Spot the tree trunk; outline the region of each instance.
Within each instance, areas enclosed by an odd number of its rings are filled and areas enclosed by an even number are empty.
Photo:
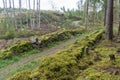
[[[8,28],[8,23],[7,14],[6,7],[7,3],[6,5],[6,0],[3,0],[4,13],[5,19],[5,23],[6,23],[5,27]]]
[[[30,0],[28,0],[29,8],[29,13],[30,25],[32,31],[33,29],[31,16],[31,5]]]
[[[12,27],[14,23],[13,15],[13,11],[12,7],[11,0],[9,0],[9,4],[10,12],[10,18],[11,18],[10,22],[12,22]]]
[[[9,18],[8,9],[7,11],[8,5],[7,0],[5,0],[5,5],[6,11],[6,15],[7,27],[8,28],[10,21],[9,23]]]
[[[40,0],[37,0],[37,26],[39,30],[40,28]]]
[[[106,24],[106,14],[107,6],[105,6],[104,13],[104,27]]]
[[[26,10],[26,25],[28,29],[29,27],[28,22],[29,24],[28,17],[28,10]],[[26,1],[26,7],[28,7],[28,3],[27,0]]]
[[[32,25],[34,29],[35,26],[35,0],[33,0],[33,14]]]
[[[89,7],[88,9],[89,5],[89,1],[86,0],[85,5],[85,26],[87,30],[88,22],[88,13]]]
[[[95,22],[96,14],[96,3],[94,3],[93,6],[93,28],[95,26]]]
[[[15,10],[14,0],[12,0],[13,6],[13,13],[14,17],[13,15],[14,19],[13,17],[13,23],[16,30],[18,29],[16,23],[16,21]]]
[[[118,31],[118,35],[120,35],[120,21],[119,19],[119,24]]]
[[[19,16],[20,20],[19,18],[20,22],[20,26],[22,30],[22,12],[21,8],[22,8],[21,0],[19,0],[19,10],[20,14],[19,12],[20,18]]]
[[[119,1],[119,24],[118,31],[118,35],[120,35],[120,0]]]
[[[38,12],[39,10],[38,16],[39,14],[39,19],[37,20],[39,20],[38,24],[39,22],[38,26],[40,30],[40,0],[39,1],[39,5]]]
[[[105,35],[106,39],[111,40],[113,39],[113,3],[114,5],[113,0],[107,0],[108,2],[107,3],[107,7],[106,18],[106,22]]]
[[[106,24],[106,18],[107,6],[107,0],[105,0],[103,5],[103,9],[104,19],[104,27]]]

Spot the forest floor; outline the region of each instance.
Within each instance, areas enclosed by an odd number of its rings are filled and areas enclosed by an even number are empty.
[[[23,58],[19,61],[9,65],[5,67],[1,70],[0,71],[0,80],[2,80],[6,78],[11,76],[12,75],[8,73],[18,68],[20,68],[20,66],[22,66],[28,63],[33,61],[38,58],[42,58],[41,59],[46,56],[48,56],[57,52],[65,49],[76,41],[76,40],[81,39],[85,36],[84,35],[82,36],[83,35],[80,36],[72,37],[72,38],[66,41],[60,42],[60,44],[48,49],[45,49],[41,52],[40,53],[31,55],[25,58]]]
[[[86,58],[81,60],[88,60],[92,62],[93,63],[86,68],[87,69],[82,70],[77,79],[78,80],[120,80],[120,76],[119,78],[120,74],[120,36],[118,37],[116,37],[112,40],[114,41],[109,41],[104,39],[99,42],[101,43],[99,43],[92,48],[89,52],[90,55],[84,57]],[[113,58],[114,57],[110,58],[110,55],[114,55],[115,59]]]
[[[97,80],[95,79],[102,80],[114,80],[116,77],[116,80],[119,80],[120,72],[120,41],[120,35],[118,38],[116,35],[112,42],[104,39],[100,41],[101,42],[97,44],[89,51],[90,55],[84,57],[86,58],[80,60],[85,60],[92,61],[92,65],[91,65],[87,68],[84,70],[82,70],[77,79],[78,80],[84,79],[87,80]],[[0,69],[0,80],[5,80],[10,77],[14,75],[15,73],[20,71],[25,70],[30,67],[30,69],[32,69],[36,68],[38,63],[35,62],[40,62],[46,56],[51,56],[51,55],[56,53],[56,52],[64,50],[69,46],[75,42],[76,40],[84,38],[86,34],[83,34],[83,35],[72,37],[71,39],[64,41],[62,41],[58,44],[52,47],[43,49],[40,53],[30,55],[30,56],[22,58],[18,61],[7,66],[2,69]],[[110,54],[114,54],[115,56],[115,61],[110,61],[110,57],[109,56]],[[7,43],[4,41],[5,44],[14,43],[14,41],[9,41],[9,43]],[[25,40],[28,38],[24,38],[21,40]],[[2,43],[1,41],[0,43]],[[38,61],[36,61],[37,59]],[[88,33],[87,34],[88,36]]]

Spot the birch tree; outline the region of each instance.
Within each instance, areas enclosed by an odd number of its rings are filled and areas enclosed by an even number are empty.
[[[100,0],[90,0],[90,3],[92,7],[93,12],[92,10],[93,14],[92,16],[93,20],[93,27],[94,25],[96,20],[97,14],[97,9],[100,9],[98,8],[97,7],[100,2]]]
[[[120,35],[120,0],[119,1],[119,24],[118,31],[118,35]]]
[[[32,25],[34,29],[35,26],[35,0],[33,0],[33,14]]]
[[[15,9],[14,0],[12,0],[13,6],[13,15],[14,19],[13,17],[13,23],[16,30],[19,29],[17,27],[16,20]]]
[[[7,28],[8,28],[8,24],[7,15],[6,7],[7,3],[6,5],[6,0],[3,0],[4,13],[5,19],[5,23]]]
[[[29,24],[28,17],[28,10],[26,10],[26,25],[28,29],[29,27],[28,22]],[[26,1],[26,7],[28,7],[28,3],[27,0]]]
[[[40,0],[37,0],[37,24],[39,30],[40,28]]]
[[[89,5],[89,1],[87,0],[85,2],[85,10],[84,8],[85,12],[84,10],[85,14],[85,26],[87,30],[88,24],[88,15]]]
[[[13,13],[12,5],[11,2],[12,4],[11,0],[9,0],[9,4],[10,14],[10,19],[11,17],[10,22],[12,22],[12,26],[14,24]]]
[[[38,21],[39,20],[38,24],[39,22],[38,26],[40,29],[40,0],[38,0],[39,2],[39,7],[38,5],[39,9],[38,7],[39,14],[38,12],[39,17]]]
[[[31,13],[31,5],[30,0],[28,0],[29,12],[29,17],[31,30],[33,30],[32,22]]]
[[[19,16],[20,26],[22,30],[22,25],[23,27],[22,22],[22,12],[21,8],[22,8],[21,0],[19,0]]]

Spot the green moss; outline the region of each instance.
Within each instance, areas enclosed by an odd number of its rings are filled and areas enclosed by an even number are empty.
[[[105,40],[103,40],[100,42],[101,43],[96,46],[95,47],[92,51],[91,49],[91,53],[93,57],[94,63],[94,65],[90,66],[88,66],[90,67],[84,70],[80,73],[78,78],[76,79],[79,80],[85,80],[83,79],[88,80],[119,80],[120,78],[120,72],[119,74],[120,68],[120,62],[119,64],[120,60],[120,56],[118,53],[117,55],[117,50],[119,47],[118,43],[119,44],[118,42],[116,46],[116,43],[114,42],[109,41]],[[116,61],[111,61],[109,57],[110,54],[114,54],[116,59],[114,60]],[[101,59],[98,61],[94,60],[95,57],[99,57]]]
[[[11,80],[15,80],[14,78],[18,76],[18,74],[20,74],[21,77],[27,77],[26,80],[33,78],[35,78],[37,80],[67,80],[65,79],[71,80],[75,80],[79,73],[83,70],[87,68],[89,67],[87,66],[92,65],[89,63],[93,60],[87,58],[91,58],[90,57],[84,58],[85,53],[84,51],[85,47],[90,47],[91,43],[90,42],[94,43],[92,42],[95,42],[93,41],[98,42],[98,38],[100,38],[102,35],[103,31],[98,31],[91,34],[94,36],[89,36],[82,40],[78,41],[67,49],[63,51],[59,52],[56,54],[50,57],[45,58],[41,64],[40,64],[38,68],[33,71],[32,72],[30,75],[26,76],[27,75],[21,75],[25,73],[21,73],[21,72],[13,76],[13,77],[9,79]],[[18,78],[20,77],[16,78],[18,80],[21,78]],[[99,36],[100,36],[100,37],[96,37]]]
[[[26,41],[24,42],[20,42],[13,45],[6,49],[1,50],[0,53],[0,59],[3,59],[10,58],[15,55],[20,55],[20,54],[30,50],[34,49],[31,42]]]
[[[14,54],[22,53],[33,49],[32,43],[28,41],[24,41],[26,42],[20,42],[10,47],[10,49],[13,53],[14,51]]]
[[[22,79],[22,80],[29,80],[29,75],[31,72],[27,70],[27,71],[22,71],[21,73],[17,73],[17,76],[14,76],[14,78],[11,78],[12,80],[21,80]],[[24,77],[22,75],[24,75]],[[8,80],[10,80],[9,78]],[[22,73],[22,74],[21,73]]]
[[[54,42],[66,40],[72,37],[73,36],[78,35],[76,34],[80,34],[85,30],[83,29],[77,29],[71,30],[67,30],[63,29],[65,30],[59,30],[59,31],[48,34],[42,36],[38,39],[40,40],[42,44],[41,43],[41,47],[44,47],[49,45],[49,43],[53,43]]]
[[[41,45],[39,46],[38,47],[42,48],[50,46],[48,45],[51,44],[55,42],[66,40],[70,38],[74,35],[81,34],[84,30],[85,29],[80,29],[68,30],[62,29],[64,30],[61,30],[51,33],[44,35],[39,37],[40,42],[41,40]],[[10,58],[16,55],[20,55],[25,52],[29,52],[27,51],[32,50],[35,48],[37,48],[32,46],[34,45],[29,41],[24,41],[22,42],[15,43],[15,44],[10,46],[9,48],[1,50],[0,53],[0,59],[3,59]]]
[[[107,72],[103,71],[105,70],[100,71],[93,68],[90,68],[86,69],[86,70],[82,72],[82,75],[81,73],[77,79],[78,80],[84,79],[87,80],[119,80],[120,79],[119,75],[112,75]]]

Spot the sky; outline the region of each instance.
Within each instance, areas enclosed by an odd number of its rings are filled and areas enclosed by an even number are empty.
[[[76,3],[77,3],[78,0],[39,0],[41,1],[41,5],[40,3],[41,7],[41,9],[44,10],[52,10],[53,9],[52,6],[53,4],[55,6],[57,10],[60,10],[61,7],[65,6],[66,10],[67,8],[72,9],[74,8],[75,10],[77,7]],[[26,1],[29,1],[27,0],[22,0],[22,7],[25,8],[29,6],[26,6]],[[15,4],[15,7],[18,8],[19,7],[18,2],[19,4],[19,0],[14,0]],[[0,0],[0,7],[3,7],[3,0]],[[29,0],[31,1],[31,9],[33,6],[33,0]],[[9,0],[6,1],[9,3]],[[8,5],[9,7],[9,4]],[[51,6],[51,4],[52,4],[52,5]]]

